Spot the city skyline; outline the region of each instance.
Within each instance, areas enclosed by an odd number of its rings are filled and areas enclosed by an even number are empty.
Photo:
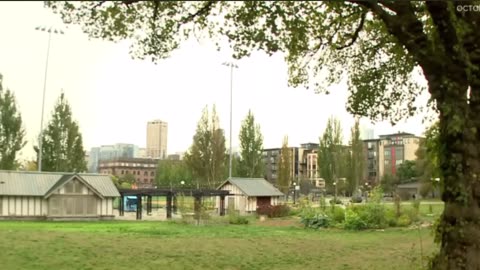
[[[49,10],[44,8],[42,2],[35,3],[5,2],[0,10],[0,34],[2,38],[0,54],[0,71],[4,76],[4,85],[15,93],[27,133],[28,144],[23,148],[21,158],[34,158],[33,143],[37,141],[40,123],[41,101],[47,42],[47,34],[33,30],[37,25],[59,25],[66,29],[65,35],[52,37],[47,86],[44,126],[48,123],[54,104],[62,88],[71,105],[74,119],[78,121],[83,137],[86,152],[94,146],[123,142],[145,147],[145,122],[159,117],[169,123],[168,153],[183,152],[189,148],[202,110],[206,105],[216,104],[222,129],[227,129],[229,124],[229,70],[220,64],[231,58],[229,49],[217,52],[212,42],[190,40],[186,42],[168,58],[155,65],[148,61],[132,60],[128,52],[129,43],[125,41],[117,44],[98,40],[91,40],[75,26],[63,27],[60,19]],[[235,62],[240,67],[233,72],[233,149],[238,148],[238,134],[241,122],[251,108],[264,136],[264,148],[279,147],[284,135],[289,135],[289,145],[298,145],[305,142],[317,142],[325,127],[327,119],[332,115],[336,115],[342,123],[344,138],[347,142],[354,119],[346,112],[345,105],[348,95],[345,83],[331,87],[331,95],[319,95],[310,90],[289,88],[287,84],[287,68],[281,55],[268,56],[262,53],[253,53],[251,57]],[[403,131],[421,135],[425,127],[421,124],[422,116],[418,116],[393,127],[386,121],[374,125],[375,134],[392,133]],[[367,124],[368,120],[362,119],[362,124]],[[26,16],[16,16],[20,12]]]

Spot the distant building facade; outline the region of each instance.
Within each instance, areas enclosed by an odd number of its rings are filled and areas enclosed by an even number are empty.
[[[366,172],[366,180],[371,184],[379,183],[384,175],[387,174],[396,175],[398,167],[406,160],[416,160],[416,156],[415,152],[417,151],[421,137],[419,137],[411,133],[399,132],[399,133],[384,135],[380,135],[378,139],[364,140],[364,146],[366,150],[367,167]]]
[[[167,122],[159,120],[155,120],[147,123],[147,139],[146,156],[150,158],[154,158],[165,159],[167,158],[167,144],[168,126]]]
[[[123,158],[115,160],[101,161],[99,164],[99,172],[103,174],[108,174],[113,175],[119,177],[123,177],[128,174],[134,175],[135,179],[135,184],[137,188],[150,188],[154,187],[156,171],[158,166],[158,159],[140,158]]]
[[[132,144],[118,143],[113,145],[105,145],[98,147],[93,147],[89,153],[88,166],[88,171],[92,173],[96,173],[100,171],[98,171],[98,166],[99,162],[113,160],[121,158],[133,158],[138,157],[139,153],[139,148]]]
[[[291,159],[290,164],[291,171],[290,175],[293,183],[301,179],[315,180],[319,178],[317,163],[318,144],[314,143],[301,144],[301,147],[289,147],[290,155]],[[274,184],[278,183],[277,182],[279,166],[279,161],[282,148],[270,148],[263,150],[263,156],[265,167],[265,179]]]

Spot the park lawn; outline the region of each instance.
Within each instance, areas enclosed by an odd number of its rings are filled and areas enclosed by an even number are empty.
[[[436,248],[432,241],[430,229],[388,229],[384,231],[373,231],[351,232],[330,229],[317,231],[290,226],[224,225],[197,226],[170,222],[122,222],[118,221],[104,222],[14,222],[0,222],[0,255],[1,269],[160,269],[356,269],[390,269],[418,269],[422,246],[424,255],[430,255]]]

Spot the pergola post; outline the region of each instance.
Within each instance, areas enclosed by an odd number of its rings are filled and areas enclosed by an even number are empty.
[[[220,216],[225,216],[225,195],[220,195],[219,213]]]
[[[147,215],[151,215],[152,209],[152,197],[153,196],[149,195],[147,197]]]
[[[173,194],[173,213],[176,214],[177,214],[177,198],[176,194]]]
[[[172,217],[172,193],[168,193],[170,194],[167,194],[167,200],[166,211],[166,215],[167,219],[171,219]]]
[[[124,216],[124,204],[125,198],[123,194],[121,194],[119,205],[119,216]]]
[[[139,194],[137,196],[137,201],[136,218],[137,220],[141,220],[142,218],[142,196],[143,195]]]
[[[194,194],[194,212],[195,218],[197,221],[200,220],[201,204],[201,194]]]

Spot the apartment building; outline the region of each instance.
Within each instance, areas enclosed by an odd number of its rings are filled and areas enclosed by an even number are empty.
[[[140,158],[124,158],[120,159],[105,161],[101,161],[99,164],[99,172],[103,174],[108,174],[120,177],[130,174],[135,177],[135,184],[137,188],[150,188],[154,187],[156,171],[158,166],[158,159]]]
[[[291,177],[292,181],[297,181],[301,179],[316,180],[320,180],[318,169],[317,161],[318,143],[305,143],[298,147],[289,147],[291,160]],[[265,178],[270,182],[275,184],[278,176],[279,164],[279,160],[282,148],[271,148],[269,149],[264,149],[263,153],[265,168]]]
[[[272,148],[263,150],[263,155],[265,167],[265,177],[270,183],[276,184],[278,176],[279,165],[279,161],[281,153],[282,148]],[[291,160],[291,174],[292,180],[297,179],[300,173],[301,169],[301,160],[303,153],[303,149],[296,147],[289,147]]]
[[[374,184],[379,183],[384,175],[387,174],[395,175],[399,166],[406,160],[416,160],[415,152],[417,151],[421,137],[419,137],[410,133],[401,132],[393,134],[380,135],[378,139],[363,140],[367,155],[366,160],[367,168],[365,177],[370,184]]]

